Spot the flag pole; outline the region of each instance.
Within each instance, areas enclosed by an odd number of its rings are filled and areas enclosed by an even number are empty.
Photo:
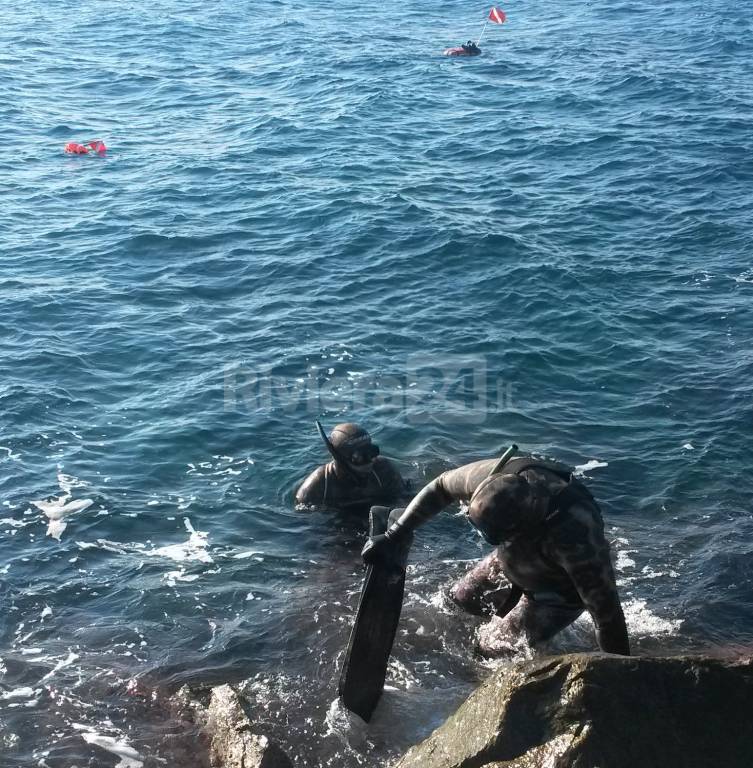
[[[480,43],[486,28],[487,28],[488,24],[488,18],[487,18],[482,29],[481,35],[480,33],[477,43],[476,44],[478,47]]]

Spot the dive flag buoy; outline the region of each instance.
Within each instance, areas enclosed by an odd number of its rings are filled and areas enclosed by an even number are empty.
[[[460,46],[445,49],[442,55],[451,56],[475,56],[481,53],[479,45],[489,22],[496,24],[503,24],[506,20],[506,13],[500,8],[492,6],[478,39],[475,43],[471,40]]]
[[[501,8],[493,7],[489,13],[488,20],[494,23],[501,24],[505,22],[506,18],[506,14]]]
[[[65,144],[64,151],[66,154],[79,155],[96,154],[100,156],[105,155],[107,149],[104,142],[101,140],[97,139],[83,143],[70,142]]]

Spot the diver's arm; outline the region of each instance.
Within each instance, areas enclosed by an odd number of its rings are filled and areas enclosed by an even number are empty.
[[[434,516],[451,503],[458,501],[468,501],[477,487],[489,474],[497,460],[492,459],[475,462],[443,473],[423,488],[409,504],[401,516],[393,525],[405,530],[412,530]]]
[[[444,473],[422,489],[399,517],[384,534],[370,537],[362,551],[362,556],[367,563],[373,563],[386,556],[401,538],[407,535],[416,527],[437,514],[445,507],[454,501],[469,500],[474,491],[495,465],[497,460],[493,459],[473,463]]]
[[[629,641],[625,619],[618,595],[608,544],[604,537],[601,523],[594,520],[590,512],[576,505],[570,508],[572,519],[558,526],[553,532],[554,546],[553,557],[568,573],[595,625],[598,644],[602,651],[613,654],[630,655]]]
[[[326,479],[326,466],[320,466],[309,475],[303,482],[297,490],[295,498],[297,504],[314,505],[319,505],[324,503]]]

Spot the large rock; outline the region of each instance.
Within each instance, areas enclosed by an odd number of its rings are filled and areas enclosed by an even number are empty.
[[[291,761],[283,750],[274,742],[264,735],[253,732],[254,728],[246,713],[240,696],[230,685],[224,685],[208,689],[194,689],[184,686],[170,700],[175,714],[199,727],[202,731],[208,744],[208,755],[212,768],[293,768]],[[197,757],[197,765],[205,763]]]
[[[563,656],[525,663],[506,669],[499,669],[429,738],[409,751],[393,768],[751,768],[753,764],[753,660],[726,661],[704,657],[632,658],[596,654]]]
[[[238,695],[228,684],[213,688],[208,710],[209,726],[212,736],[210,755],[212,765],[218,768],[293,768],[292,763],[282,749],[265,736],[252,733],[252,726],[244,710]]]

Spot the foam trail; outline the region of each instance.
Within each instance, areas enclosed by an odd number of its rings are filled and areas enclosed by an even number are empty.
[[[183,518],[184,526],[190,535],[188,541],[182,544],[170,545],[144,552],[144,554],[152,556],[162,556],[179,562],[186,561],[197,561],[207,563],[214,563],[213,557],[207,552],[208,544],[208,533],[195,530],[188,518]]]
[[[67,658],[59,661],[53,669],[41,678],[42,681],[46,680],[50,678],[54,675],[60,670],[70,665],[79,658],[79,655],[72,652],[70,652]]]
[[[7,455],[1,459],[5,461],[11,460],[9,461],[17,460],[20,458],[20,454],[16,453],[13,453],[11,449],[7,447],[0,446],[0,451],[5,451]]]
[[[608,462],[605,462],[597,460],[589,460],[587,463],[580,465],[575,466],[575,473],[581,476],[590,471],[594,469],[608,467]]]
[[[106,751],[120,758],[115,768],[142,768],[143,762],[140,758],[140,754],[131,746],[125,738],[118,739],[100,734],[88,727],[77,724],[73,724],[75,729],[83,731],[80,736],[88,743],[97,746]]]
[[[0,698],[0,699],[5,700],[34,697],[35,693],[33,689],[29,687],[21,687],[5,692]]]

